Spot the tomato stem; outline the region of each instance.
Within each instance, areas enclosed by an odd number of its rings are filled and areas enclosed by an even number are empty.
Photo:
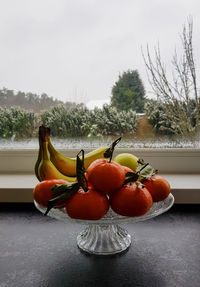
[[[137,184],[138,180],[138,179],[142,170],[146,168],[147,165],[148,167],[149,163],[147,163],[143,165],[136,173],[132,172],[128,172],[126,173],[126,177],[124,182],[123,185],[125,185],[129,183],[136,182]],[[138,186],[140,184],[139,182]]]
[[[62,184],[58,184],[52,187],[51,189],[53,193],[53,197],[52,199],[48,201],[47,209],[44,215],[47,215],[48,213],[53,207],[62,202],[65,201],[78,191],[79,187],[80,187],[77,181],[72,183]]]
[[[120,137],[114,141],[108,149],[104,152],[104,156],[105,158],[109,158],[109,162],[108,160],[109,164],[112,160],[114,149],[115,147],[121,139],[121,137]]]
[[[140,181],[136,181],[137,188],[138,187],[144,188],[144,186]]]
[[[77,155],[76,174],[77,172],[77,180],[79,184],[79,186],[81,186],[86,193],[88,190],[88,182],[85,176],[84,159],[84,150],[82,149]],[[80,152],[82,154],[82,158],[79,157]]]
[[[136,174],[139,174],[145,167],[149,165],[149,163],[147,163],[143,165],[140,170],[137,171]]]

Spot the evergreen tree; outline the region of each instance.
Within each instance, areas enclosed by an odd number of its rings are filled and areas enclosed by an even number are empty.
[[[145,91],[144,87],[137,70],[127,70],[129,71],[125,72],[121,75],[119,75],[119,79],[118,80],[115,84],[112,89],[112,93],[111,102],[112,106],[116,107],[118,111],[127,111],[131,109],[136,111],[137,112],[143,112],[144,110]]]

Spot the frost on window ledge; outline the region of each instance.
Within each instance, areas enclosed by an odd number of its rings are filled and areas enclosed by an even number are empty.
[[[164,148],[200,148],[200,133],[197,136],[189,138],[179,137],[175,137],[163,136],[152,138],[139,138],[131,136],[128,138],[122,137],[122,139],[117,146],[120,148],[157,148],[155,149]],[[52,142],[57,149],[87,149],[94,148],[106,145],[110,145],[118,136],[109,136],[105,137],[98,136],[92,137],[87,138],[81,137],[61,139],[53,138],[52,136]],[[38,149],[38,138],[26,140],[10,140],[0,139],[0,150],[11,149],[17,149],[21,150],[28,149]]]

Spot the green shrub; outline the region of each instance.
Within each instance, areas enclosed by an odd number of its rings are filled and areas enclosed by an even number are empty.
[[[10,138],[14,136],[16,138],[30,138],[35,136],[36,129],[37,125],[37,118],[35,114],[34,113],[25,111],[17,107],[13,107],[9,109],[4,108],[0,107],[0,137],[3,138]]]
[[[188,106],[186,108],[186,104],[177,100],[172,103],[164,103],[160,101],[148,100],[145,104],[145,112],[148,118],[150,123],[156,131],[165,134],[181,134],[183,135],[195,131],[195,105],[191,99],[190,104],[189,111],[190,109],[190,115],[187,115]]]
[[[87,136],[89,132],[91,124],[90,123],[90,111],[85,107],[81,106],[73,107],[69,109],[64,107],[65,106],[57,106],[48,111],[44,111],[41,115],[42,123],[47,126],[51,128],[51,132],[52,136],[60,137],[61,138],[70,137],[83,136]]]
[[[138,121],[137,120],[136,112],[132,110],[119,112],[116,108],[108,105],[104,105],[102,109],[96,108],[92,111],[92,126],[90,130],[90,135],[122,135],[127,133],[131,133],[131,134],[135,133],[137,126]]]
[[[50,127],[52,136],[60,138],[88,136],[97,136],[101,135],[105,136],[110,135],[123,135],[128,133],[131,134],[135,133],[137,126],[137,119],[136,112],[132,110],[118,112],[115,108],[105,104],[102,109],[96,108],[92,111],[91,111],[82,105],[76,105],[78,106],[68,108],[62,105],[53,108],[52,109],[43,111],[41,115],[36,114],[14,107],[8,109],[0,107],[0,138],[10,138],[14,136],[16,138],[26,138],[37,137],[38,128],[40,124]]]
[[[126,133],[133,133],[136,131],[137,123],[137,117],[135,111],[131,110],[127,112],[117,112],[116,108],[112,107],[108,105],[104,105],[102,109],[96,108],[92,111],[88,110],[86,107],[82,106],[73,107],[67,110],[64,106],[55,107],[48,111],[44,111],[41,116],[42,122],[45,125],[51,128],[51,132],[52,136],[63,138],[68,137],[87,136],[108,135],[122,135]]]

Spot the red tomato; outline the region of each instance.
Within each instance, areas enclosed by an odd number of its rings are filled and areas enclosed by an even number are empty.
[[[134,171],[130,168],[126,166],[122,166],[124,165],[121,166],[123,167],[125,171],[125,175],[127,172],[133,172],[131,173],[135,172],[134,173],[136,172]]]
[[[46,180],[39,183],[35,186],[33,193],[33,197],[36,202],[40,205],[44,207],[47,207],[48,201],[53,198],[53,193],[51,189],[51,188],[57,184],[64,184],[68,183],[67,181],[60,179],[53,179],[49,180]],[[62,207],[62,205],[59,206]]]
[[[89,220],[97,220],[103,217],[107,212],[109,208],[109,202],[106,196],[103,194],[94,190],[93,186],[89,186],[87,192],[85,192],[81,187],[71,198],[70,197],[66,203],[66,211],[68,215],[72,218],[78,219]]]
[[[87,170],[88,180],[93,186],[95,190],[101,191],[106,194],[109,195],[114,191],[119,189],[123,185],[125,178],[125,170],[119,163],[112,161],[110,163],[108,159],[97,159],[91,163]]]
[[[166,179],[159,175],[156,174],[151,177],[151,178],[144,181],[143,183],[147,189],[148,189],[152,196],[154,202],[162,201],[163,200],[167,198],[170,192],[170,185]]]
[[[135,183],[125,185],[122,188],[111,195],[110,200],[111,208],[117,213],[123,216],[127,216],[131,217],[144,215],[151,207],[152,205],[152,199],[151,195],[147,189],[145,187],[139,186],[134,182]]]

